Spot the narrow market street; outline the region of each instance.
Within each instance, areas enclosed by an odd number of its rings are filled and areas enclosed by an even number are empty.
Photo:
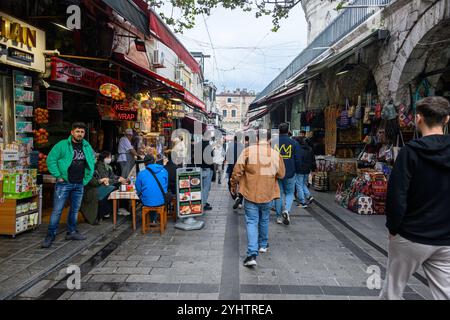
[[[130,219],[123,221],[116,231],[112,232],[110,223],[106,222],[99,226],[79,225],[82,232],[88,236],[88,241],[80,243],[66,242],[58,238],[52,253],[43,253],[37,241],[46,228],[42,226],[39,233],[23,235],[18,243],[2,238],[0,269],[0,293],[4,298],[15,291],[9,299],[114,299],[173,299],[189,300],[217,299],[250,300],[331,299],[345,300],[352,299],[378,299],[379,290],[367,288],[368,266],[380,266],[384,278],[387,239],[384,224],[385,216],[359,216],[334,204],[332,193],[314,193],[318,201],[307,210],[294,208],[290,226],[277,225],[272,214],[270,228],[270,251],[258,257],[258,266],[252,270],[242,265],[246,249],[245,219],[242,209],[232,210],[233,204],[225,185],[213,184],[211,195],[212,211],[206,213],[204,229],[197,231],[176,230],[171,220],[165,235],[153,234],[142,235],[140,231],[132,232]],[[431,298],[428,288],[424,283],[423,273],[412,278],[404,294],[405,299],[422,300]],[[66,267],[73,264],[81,266],[81,290],[67,290]],[[18,294],[21,285],[38,273],[42,274],[29,289]],[[19,270],[19,262],[25,267]]]

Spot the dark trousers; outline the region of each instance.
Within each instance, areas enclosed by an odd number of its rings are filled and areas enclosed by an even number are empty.
[[[99,200],[98,205],[98,219],[103,219],[105,215],[110,214],[112,214],[113,207],[112,205],[112,201],[107,199],[109,198],[108,197],[104,197],[106,198],[102,200]]]

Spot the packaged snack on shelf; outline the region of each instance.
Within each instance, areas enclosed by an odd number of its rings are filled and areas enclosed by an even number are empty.
[[[32,122],[24,121],[17,121],[16,123],[16,127],[17,133],[32,133],[33,131],[33,129]]]
[[[33,108],[34,107],[25,105],[17,104],[16,107],[16,116],[21,117],[33,117]]]

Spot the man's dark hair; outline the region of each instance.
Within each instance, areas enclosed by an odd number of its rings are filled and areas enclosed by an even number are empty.
[[[100,153],[98,157],[98,161],[102,162],[107,158],[111,156],[111,152],[107,151],[104,151]]]
[[[87,129],[86,124],[82,122],[76,122],[72,124],[72,130],[79,129],[84,129],[86,131]]]
[[[305,130],[301,130],[300,133],[301,134],[306,135],[306,131]]]
[[[278,128],[279,129],[279,133],[283,135],[285,135],[289,133],[289,124],[287,123],[281,123]]]
[[[154,164],[156,161],[155,157],[151,155],[146,155],[144,158],[144,162],[145,166],[149,165],[150,164]]]
[[[431,128],[432,127],[441,126],[445,125],[446,118],[450,115],[450,104],[448,100],[442,97],[437,96],[435,97],[428,97],[421,100],[417,102],[417,113],[422,115],[427,126]]]

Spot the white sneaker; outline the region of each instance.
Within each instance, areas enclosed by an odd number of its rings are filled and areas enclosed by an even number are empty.
[[[279,224],[282,224],[283,223],[283,219],[280,217],[278,217],[276,221],[278,225]]]
[[[267,253],[269,250],[269,248],[260,248],[259,251],[261,253]]]

